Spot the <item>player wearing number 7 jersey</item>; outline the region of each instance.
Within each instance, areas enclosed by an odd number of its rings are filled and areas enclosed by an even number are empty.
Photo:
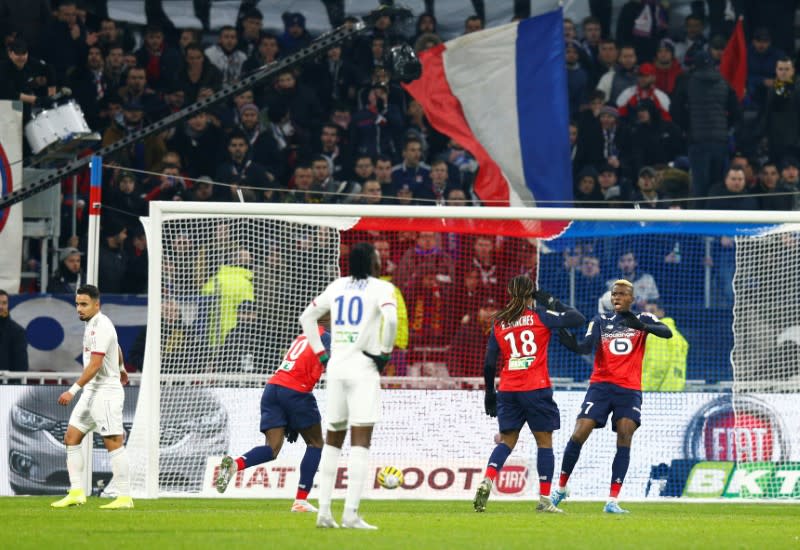
[[[476,512],[483,512],[495,481],[506,460],[516,445],[521,429],[526,422],[537,443],[537,467],[540,483],[540,500],[536,511],[545,512],[561,512],[549,502],[550,488],[555,463],[552,447],[552,432],[560,427],[560,414],[553,397],[547,362],[547,351],[552,329],[581,326],[586,320],[576,309],[564,305],[544,291],[536,290],[533,281],[524,274],[513,278],[508,284],[509,302],[495,316],[487,347],[484,370],[486,392],[485,397],[485,411],[490,417],[498,416],[500,439],[490,457],[483,480],[479,485],[473,504]],[[494,384],[497,360],[502,355],[502,368],[500,374],[499,391],[495,392]],[[533,308],[534,298],[539,305]]]
[[[262,393],[260,430],[265,434],[265,444],[253,448],[236,459],[226,455],[220,463],[215,483],[218,492],[224,493],[233,477],[241,470],[276,459],[282,447],[284,436],[292,444],[301,435],[307,447],[300,465],[300,479],[291,512],[317,512],[316,508],[307,501],[320,460],[323,443],[321,428],[321,419],[316,400],[311,392],[321,376],[323,367],[303,334],[293,341],[275,373],[269,380]],[[330,335],[322,326],[318,326],[318,334],[326,349],[330,349]],[[329,324],[327,318],[320,321],[325,325]]]
[[[358,516],[361,495],[369,473],[368,459],[372,431],[380,415],[380,373],[388,362],[394,346],[397,328],[397,308],[393,284],[379,279],[380,263],[377,252],[371,244],[363,242],[353,246],[349,258],[350,276],[334,280],[324,292],[313,300],[299,318],[312,349],[319,354],[324,354],[324,349],[314,328],[319,317],[330,311],[332,340],[330,358],[327,368],[326,419],[328,426],[320,464],[318,528],[339,528],[331,514],[331,499],[341,451],[349,424],[351,433],[351,445],[348,463],[348,484],[341,527],[357,529],[377,529]],[[328,356],[322,355],[321,360],[326,361]]]
[[[612,414],[612,428],[617,434],[617,449],[612,465],[612,478],[609,498],[603,510],[608,513],[627,513],[617,501],[630,461],[630,450],[633,434],[641,424],[641,407],[642,403],[641,382],[642,361],[648,333],[663,338],[672,338],[671,330],[650,313],[634,314],[629,310],[634,301],[634,286],[627,280],[621,279],[614,282],[611,292],[613,314],[601,314],[594,317],[588,327],[585,339],[579,343],[569,331],[559,331],[559,339],[566,348],[581,354],[587,354],[596,348],[593,372],[590,378],[590,384],[576,422],[576,426],[564,452],[558,488],[553,494],[552,501],[556,506],[566,497],[566,484],[578,460],[583,443],[587,440],[593,429],[604,427],[609,414]]]

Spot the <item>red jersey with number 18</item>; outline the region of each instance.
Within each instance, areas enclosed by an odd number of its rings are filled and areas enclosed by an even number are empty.
[[[528,308],[521,317],[511,324],[500,322],[494,322],[494,336],[502,354],[503,362],[498,390],[503,391],[529,391],[551,387],[547,362],[547,350],[551,335],[551,329],[544,324],[536,310]]]
[[[283,386],[297,391],[306,393],[311,392],[321,376],[323,369],[322,365],[310,346],[305,336],[300,334],[292,343],[276,372],[270,379],[268,383]],[[324,334],[326,329],[319,327],[320,337]]]

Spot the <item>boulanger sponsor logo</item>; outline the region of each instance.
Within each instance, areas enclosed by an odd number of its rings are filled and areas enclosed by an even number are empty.
[[[724,395],[704,405],[695,413],[688,426],[684,438],[684,456],[688,459],[707,461],[733,461],[738,463],[787,460],[791,454],[787,431],[780,415],[771,406],[755,397]]]

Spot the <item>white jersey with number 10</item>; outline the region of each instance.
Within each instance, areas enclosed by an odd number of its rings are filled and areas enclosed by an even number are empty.
[[[365,372],[376,373],[374,363],[361,352],[365,351],[375,355],[391,352],[396,334],[396,318],[397,310],[394,287],[391,283],[376,278],[358,279],[343,277],[332,282],[323,293],[313,300],[301,317],[301,321],[309,317],[315,320],[329,311],[331,319],[331,346],[330,359],[326,370],[328,378],[348,378],[361,375]],[[319,336],[316,331],[306,335],[315,352],[319,353],[323,348]],[[388,316],[394,320],[390,323],[384,323],[392,329],[381,331],[382,319]]]

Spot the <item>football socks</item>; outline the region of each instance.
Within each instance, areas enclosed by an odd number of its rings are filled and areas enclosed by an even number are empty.
[[[84,469],[84,460],[80,445],[66,445],[67,456],[66,460],[71,489],[82,489],[82,480]]]
[[[486,470],[485,476],[495,482],[498,473],[502,468],[512,451],[505,443],[498,443],[490,456],[490,458]]]
[[[570,439],[567,444],[564,452],[559,483],[560,488],[566,487],[567,482],[579,458],[582,446],[583,445]]]
[[[630,463],[630,447],[622,447],[618,446],[612,465],[612,477],[610,495],[612,498],[616,498],[620,491]]]
[[[350,452],[348,464],[348,476],[349,480],[345,500],[345,514],[351,513],[356,516],[359,507],[364,485],[369,471],[368,467],[369,449],[365,447],[357,446],[352,446]]]
[[[264,463],[273,460],[273,451],[271,447],[267,445],[255,447],[245,453],[238,459],[236,461],[239,467],[238,469],[242,470],[252,466]]]
[[[555,466],[555,460],[553,450],[552,448],[538,448],[537,453],[537,472],[539,476],[540,494],[542,496],[550,496],[552,478]]]
[[[313,481],[319,465],[321,457],[322,449],[317,447],[307,447],[300,465],[300,477],[296,497],[297,500],[306,500],[309,493],[313,485]]]
[[[119,496],[130,497],[130,469],[129,460],[126,447],[123,446],[113,451],[109,452],[109,456],[111,463],[113,479],[119,492]]]

